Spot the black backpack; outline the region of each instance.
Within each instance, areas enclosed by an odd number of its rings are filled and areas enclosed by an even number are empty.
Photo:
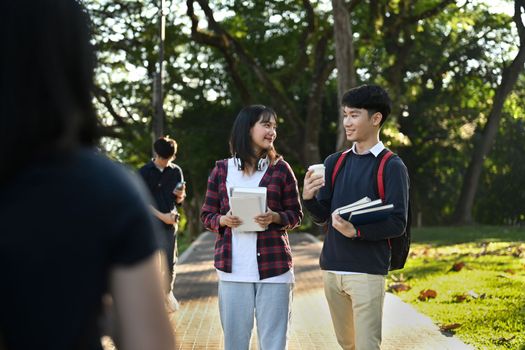
[[[391,258],[389,270],[397,270],[403,268],[407,259],[409,251],[411,239],[411,234],[410,230],[411,224],[411,215],[410,200],[408,206],[407,224],[404,233],[400,236],[388,240],[391,251]],[[376,175],[376,190],[380,199],[384,201],[385,193],[385,182],[383,174],[383,171],[388,161],[394,153],[385,148],[379,155],[378,158],[377,165],[374,171]],[[331,175],[332,192],[333,191],[335,180],[341,167],[345,160],[350,150],[340,153]]]

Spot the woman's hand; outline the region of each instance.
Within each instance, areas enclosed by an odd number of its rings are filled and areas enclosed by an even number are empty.
[[[281,219],[279,213],[275,212],[270,209],[268,209],[268,211],[255,217],[254,220],[257,223],[263,228],[267,228],[271,223],[275,223],[277,224],[281,223]]]
[[[235,228],[242,224],[242,222],[240,218],[236,216],[232,215],[232,211],[229,211],[226,215],[222,215],[220,218],[220,222],[219,223],[221,227],[227,226],[233,228]]]
[[[339,214],[334,211],[332,214],[332,226],[339,232],[346,237],[351,238],[355,238],[357,235],[357,230],[353,225],[352,223],[342,218]]]

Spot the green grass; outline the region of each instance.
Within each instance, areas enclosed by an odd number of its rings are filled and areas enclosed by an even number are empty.
[[[525,349],[525,228],[489,227],[474,227],[451,227],[429,228],[413,230],[413,242],[411,248],[411,256],[404,270],[392,272],[388,280],[392,284],[392,273],[396,278],[402,273],[411,290],[396,294],[402,299],[441,325],[459,323],[460,327],[454,330],[459,338],[478,349]],[[421,302],[418,297],[423,289],[431,289],[437,291],[437,298]],[[451,271],[452,266],[460,261],[466,265],[459,271]],[[465,300],[458,300],[458,295],[463,296]]]
[[[187,232],[179,232],[177,235],[177,245],[178,255],[180,256],[191,244],[193,242],[190,236]]]

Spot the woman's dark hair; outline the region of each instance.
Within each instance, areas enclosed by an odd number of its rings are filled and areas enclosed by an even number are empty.
[[[0,11],[0,31],[3,43],[0,58],[0,164],[5,165],[0,172],[0,181],[14,174],[21,168],[35,159],[59,152],[69,151],[80,145],[91,146],[97,143],[97,121],[92,102],[92,98],[95,57],[90,40],[89,16],[76,0],[56,0],[50,1],[28,0],[3,2]]]
[[[382,119],[380,123],[381,127],[387,119],[391,111],[391,100],[387,92],[379,86],[375,85],[363,85],[351,89],[343,95],[341,103],[343,107],[349,107],[367,109],[369,117],[376,112],[382,113]]]
[[[250,133],[250,131],[258,121],[266,122],[271,120],[272,118],[277,121],[276,112],[272,109],[262,105],[252,105],[243,108],[237,116],[232,127],[230,139],[229,143],[231,155],[236,158],[240,159],[240,166],[242,170],[246,169],[245,165],[247,164],[254,168],[258,160],[259,159],[268,156],[270,161],[272,162],[279,157],[274,147],[266,153],[262,154],[255,154]]]

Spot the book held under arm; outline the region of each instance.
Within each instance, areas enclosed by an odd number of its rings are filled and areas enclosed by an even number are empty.
[[[348,220],[351,213],[358,210],[376,206],[381,205],[382,203],[381,199],[374,200],[372,201],[369,197],[365,197],[360,200],[345,206],[341,207],[337,209],[339,215],[345,219]]]
[[[394,207],[392,203],[384,205],[363,209],[351,212],[348,220],[354,225],[359,225],[382,221],[388,219],[392,212]]]
[[[366,197],[364,197],[357,201],[341,207],[337,209],[339,212],[344,211],[344,212],[348,212],[347,210],[352,208],[355,206],[360,205],[371,202],[371,200],[370,198],[365,196]]]
[[[356,225],[361,224],[365,224],[384,220],[388,218],[393,209],[393,204],[383,204],[381,199],[372,200],[368,197],[364,197],[357,201],[339,208],[335,210],[340,216]]]
[[[250,232],[263,231],[267,228],[262,227],[254,221],[255,217],[266,212],[266,201],[267,187],[256,187],[252,188],[244,187],[232,187],[230,190],[230,207],[233,215],[239,217],[243,223],[234,230],[244,232]]]

